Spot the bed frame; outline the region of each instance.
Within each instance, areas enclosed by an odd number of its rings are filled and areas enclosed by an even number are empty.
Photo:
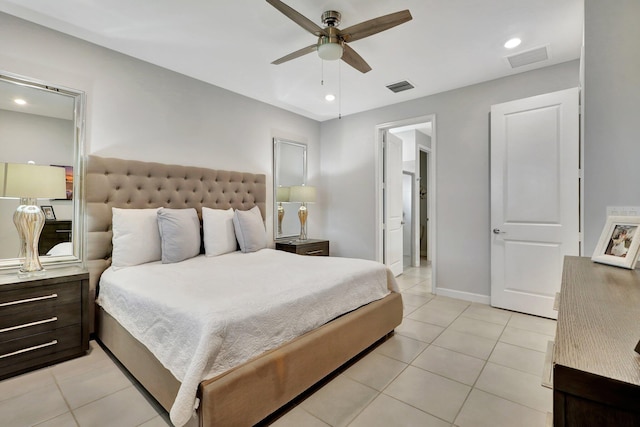
[[[265,353],[212,379],[201,382],[198,391],[200,402],[198,410],[200,426],[251,426],[262,420],[392,331],[402,320],[402,302],[400,294],[393,292],[386,297],[344,315],[280,347]],[[90,290],[93,298],[101,274],[111,263],[111,208],[181,208],[194,207],[200,215],[202,206],[223,209],[249,209],[257,205],[265,219],[266,211],[266,179],[264,175],[88,156],[85,184],[87,223],[87,266],[90,272]],[[119,323],[100,308],[92,304],[91,310],[95,310],[95,322],[91,329],[108,349],[166,410],[170,410],[180,385],[179,381],[138,341],[129,334]]]

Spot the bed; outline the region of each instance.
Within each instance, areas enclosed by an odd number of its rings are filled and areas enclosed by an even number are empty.
[[[198,421],[200,426],[254,425],[391,332],[402,321],[402,303],[399,292],[391,291],[383,297],[340,315],[318,327],[201,382],[197,385]],[[257,206],[264,220],[266,209],[266,179],[263,175],[88,156],[85,185],[87,226],[87,266],[90,272],[91,289],[94,294],[101,275],[111,264],[112,208],[194,208],[200,213],[204,208],[249,210]],[[136,332],[128,330],[103,308],[96,306],[94,330],[99,340],[157,400],[169,412],[181,389],[181,383],[145,345],[135,338]],[[393,288],[394,278],[387,271],[385,281],[389,289]],[[263,252],[264,257],[284,255],[268,249]]]

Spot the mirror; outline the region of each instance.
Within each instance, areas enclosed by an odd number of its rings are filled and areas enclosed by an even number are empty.
[[[45,211],[46,222],[39,241],[40,260],[42,265],[76,262],[82,259],[82,207],[81,186],[84,127],[84,92],[62,87],[55,87],[45,83],[0,71],[0,163],[12,163],[25,164],[31,161],[38,165],[57,166],[65,168],[66,188],[66,197],[59,199],[38,199],[37,203]],[[17,230],[13,222],[13,215],[19,205],[20,199],[0,197],[0,268],[14,268],[21,264],[21,245]]]
[[[297,214],[299,208],[301,204],[288,201],[288,188],[295,185],[302,185],[306,184],[307,172],[307,144],[283,139],[274,138],[274,238],[277,239],[296,237],[300,235],[300,223]]]

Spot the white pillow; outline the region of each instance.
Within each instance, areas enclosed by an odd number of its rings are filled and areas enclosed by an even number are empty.
[[[50,256],[54,256],[73,255],[73,249],[72,242],[63,242],[57,244],[49,250],[46,254],[46,255]]]
[[[161,255],[162,263],[173,263],[182,261],[199,255],[201,242],[200,233],[200,225],[197,212],[194,208],[176,209],[160,208],[157,213],[158,226],[161,238]]]
[[[237,240],[243,253],[254,252],[266,247],[266,232],[261,213],[258,207],[254,206],[253,208],[247,211],[242,211],[236,210],[234,215],[233,222]]]
[[[112,207],[112,218],[113,238],[112,267],[118,268],[136,265],[161,260],[161,242],[157,219],[158,209],[123,209]]]
[[[203,237],[206,256],[216,256],[235,251],[237,250],[237,244],[233,221],[234,213],[232,208],[225,210],[202,207],[203,227]]]

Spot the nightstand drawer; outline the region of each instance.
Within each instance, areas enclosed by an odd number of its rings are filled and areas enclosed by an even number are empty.
[[[17,289],[5,292],[0,292],[0,329],[15,325],[21,322],[27,322],[39,320],[42,313],[53,313],[60,306],[71,303],[81,305],[80,281],[22,289]],[[18,322],[14,321],[18,316],[21,320]]]
[[[30,368],[44,364],[49,364],[57,360],[61,360],[68,357],[72,354],[79,354],[85,352],[81,344],[82,336],[82,327],[79,323],[78,325],[62,328],[47,332],[7,342],[2,344],[2,351],[0,354],[0,380],[19,372],[24,372]]]
[[[37,313],[22,313],[12,316],[0,316],[0,344],[9,341],[32,335],[50,331],[80,323],[82,307],[79,299],[78,302],[61,305],[57,307],[51,307],[47,310],[44,310]]]
[[[305,245],[303,247],[299,247],[297,253],[303,255],[329,256],[328,242],[321,242]]]
[[[276,249],[301,255],[320,256],[329,256],[329,241],[327,240],[308,239],[303,241],[292,241],[276,242]]]

